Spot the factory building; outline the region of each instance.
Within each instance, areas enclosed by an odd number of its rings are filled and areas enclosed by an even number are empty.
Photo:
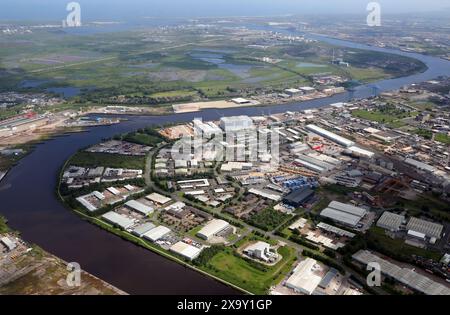
[[[302,90],[293,88],[290,88],[285,90],[285,93],[290,96],[296,96],[301,95],[303,94]]]
[[[300,189],[292,191],[291,193],[284,197],[283,202],[287,204],[297,208],[300,207],[307,202],[312,199],[314,195],[314,191],[308,188],[302,188],[304,189]]]
[[[199,248],[188,244],[184,242],[181,241],[177,243],[170,247],[170,251],[175,253],[187,259],[192,261],[193,260],[199,256],[202,250]]]
[[[282,195],[276,193],[272,193],[267,191],[255,188],[251,188],[249,191],[250,194],[255,194],[253,195],[259,196],[265,199],[271,200],[276,202],[280,200],[282,197]]]
[[[351,146],[344,152],[355,157],[371,159],[375,156],[375,153],[372,152],[361,148],[356,146]]]
[[[126,201],[125,205],[127,208],[145,216],[149,215],[149,214],[153,213],[154,209],[151,207],[145,205],[135,200],[131,200],[127,202]]]
[[[16,241],[12,240],[8,237],[5,236],[5,237],[0,238],[0,243],[1,243],[6,247],[8,251],[10,251],[14,250],[17,246],[17,245]]]
[[[406,227],[408,231],[417,232],[412,234],[413,235],[420,235],[418,233],[422,234],[427,237],[430,238],[430,242],[434,243],[436,240],[441,238],[442,233],[443,229],[443,225],[431,222],[416,218],[412,217],[409,221]]]
[[[153,223],[149,222],[138,226],[137,227],[133,229],[132,234],[139,237],[143,237],[144,233],[145,234],[156,227]]]
[[[160,194],[156,193],[149,194],[151,195],[146,196],[146,200],[147,199],[155,203],[156,204],[161,206],[166,204],[170,202],[173,199],[164,196]]]
[[[209,240],[221,232],[230,227],[229,223],[223,220],[214,219],[207,223],[196,235],[200,238],[205,240]]]
[[[338,144],[348,148],[354,146],[355,144],[354,142],[336,134],[324,129],[319,127],[311,124],[306,126],[306,129],[323,137]]]
[[[332,201],[326,209],[322,210],[323,211],[319,214],[323,217],[325,217],[342,224],[352,227],[357,227],[358,224],[368,212],[365,209],[342,203],[336,201]]]
[[[293,274],[290,276],[286,282],[286,287],[290,288],[296,292],[308,295],[312,295],[313,293],[322,281],[323,277],[317,274],[316,270],[320,269],[320,266],[318,266],[317,261],[311,258],[307,258],[300,262],[294,270]]]
[[[401,225],[405,222],[405,218],[404,216],[385,211],[378,221],[377,226],[386,230],[393,232],[398,232],[400,229]]]
[[[112,211],[101,216],[107,222],[115,226],[117,226],[125,230],[130,228],[130,227],[134,225],[134,221],[122,215]]]
[[[315,156],[311,156],[303,154],[299,154],[295,160],[295,162],[302,165],[307,168],[317,172],[327,172],[333,170],[336,166],[323,160],[323,159],[316,158]]]
[[[397,281],[402,284],[422,294],[429,295],[450,295],[450,289],[447,287],[409,268],[403,268],[391,262],[377,256],[366,250],[362,250],[351,256],[354,260],[365,266],[371,263],[378,263],[381,267],[380,269],[384,276]]]
[[[315,92],[316,90],[315,88],[306,86],[305,87],[301,87],[299,88],[303,93],[304,94],[311,94]]]
[[[172,231],[168,228],[164,226],[158,226],[145,233],[143,236],[146,239],[152,242],[155,242],[162,238],[171,232]]]
[[[407,164],[416,168],[419,170],[425,171],[431,173],[435,172],[436,169],[432,166],[422,162],[410,158],[406,158],[404,162]]]

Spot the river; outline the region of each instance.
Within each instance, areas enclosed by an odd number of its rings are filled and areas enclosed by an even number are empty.
[[[51,253],[67,261],[79,263],[83,269],[121,289],[131,294],[213,294],[218,295],[239,294],[236,290],[122,239],[85,221],[62,205],[57,199],[55,193],[56,181],[60,168],[69,157],[80,149],[115,135],[151,125],[160,125],[170,122],[184,122],[200,116],[205,120],[217,119],[226,115],[257,115],[313,108],[348,100],[349,95],[345,93],[331,97],[295,104],[265,107],[254,107],[218,110],[212,109],[198,113],[176,114],[159,117],[129,117],[129,120],[117,125],[90,128],[86,132],[57,137],[38,145],[33,152],[24,158],[6,175],[0,186],[0,214],[7,218],[11,227],[21,232],[24,239],[40,246]],[[421,60],[428,66],[428,70],[423,73],[403,78],[382,81],[375,83],[381,91],[393,90],[405,85],[432,79],[438,76],[450,74],[450,62],[437,58],[373,47],[314,35],[313,38],[340,46],[400,54]],[[373,89],[372,84],[357,87],[354,96],[360,98],[371,96]]]

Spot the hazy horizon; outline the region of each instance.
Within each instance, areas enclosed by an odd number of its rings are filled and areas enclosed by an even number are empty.
[[[367,14],[366,9],[369,0],[325,0],[321,1],[313,0],[78,0],[82,9],[83,20],[115,20],[119,19],[126,20],[145,17],[184,17],[188,18],[197,17],[255,16],[295,15],[308,14]],[[67,15],[66,6],[71,1],[67,0],[2,0],[0,6],[0,19],[5,20],[61,20]],[[450,10],[450,0],[428,0],[425,5],[423,0],[379,0],[384,14],[393,14],[427,12]]]

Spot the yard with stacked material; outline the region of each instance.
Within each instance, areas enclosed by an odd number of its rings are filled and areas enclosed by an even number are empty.
[[[81,285],[78,287],[69,287],[66,281],[68,275],[67,264],[55,257],[35,247],[31,252],[22,255],[10,263],[2,266],[1,276],[3,284],[0,287],[0,295],[110,295],[125,294],[125,293],[111,286],[105,282],[85,272],[81,272]]]
[[[91,275],[81,270],[80,279],[81,279],[80,286],[76,286],[72,287],[68,285],[67,280],[69,273],[66,263],[36,246],[31,246],[27,252],[28,245],[21,243],[13,252],[5,253],[0,255],[0,295],[109,295],[126,294],[126,293]],[[13,232],[8,228],[5,218],[0,216],[0,237],[4,237],[7,232],[9,238],[15,237]]]

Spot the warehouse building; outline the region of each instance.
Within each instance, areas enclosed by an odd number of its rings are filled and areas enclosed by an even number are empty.
[[[376,154],[372,152],[361,148],[356,146],[352,146],[348,148],[346,153],[355,157],[370,159],[372,159],[375,155]]]
[[[311,258],[307,258],[300,262],[294,270],[293,274],[290,276],[286,282],[286,287],[290,288],[296,292],[308,295],[312,295],[313,293],[322,281],[323,277],[317,274],[317,270],[320,270],[320,267],[317,263],[317,261]]]
[[[276,202],[280,200],[282,197],[281,195],[276,193],[272,193],[267,191],[255,188],[251,188],[249,191],[250,194],[255,194],[253,195],[259,196],[265,199],[271,200]]]
[[[134,221],[122,215],[112,211],[101,216],[107,222],[113,225],[121,228],[125,230],[130,228],[130,227],[134,225]]]
[[[345,147],[350,147],[355,145],[356,144],[352,141],[338,135],[329,131],[312,124],[306,126],[306,129],[323,137],[328,139],[329,140],[341,145]]]
[[[381,267],[380,269],[384,276],[397,281],[406,286],[420,293],[428,295],[450,295],[450,289],[446,286],[435,281],[421,274],[416,272],[412,269],[407,268],[403,268],[391,262],[381,258],[366,250],[361,250],[352,256],[353,259],[366,267],[370,263],[378,263]]]
[[[13,250],[17,247],[17,243],[13,240],[9,239],[11,238],[5,236],[5,237],[0,238],[0,243],[1,243],[6,247],[8,251],[12,251]],[[1,250],[0,252],[1,254]]]
[[[205,240],[209,240],[221,232],[230,227],[230,225],[227,221],[217,219],[213,219],[204,226],[196,235],[200,238]]]
[[[401,225],[405,222],[405,218],[404,216],[385,211],[378,221],[377,226],[386,230],[393,232],[398,232],[400,229]]]
[[[284,197],[283,202],[287,204],[297,208],[302,206],[304,204],[311,200],[314,196],[314,194],[315,194],[313,190],[309,188],[302,188],[304,189],[300,189],[292,191],[291,193]]]
[[[92,193],[76,198],[77,201],[81,204],[88,210],[91,212],[98,210],[98,206],[91,201],[91,199],[100,201],[99,202],[99,203],[104,200],[105,200],[105,195],[97,191],[92,192]]]
[[[181,241],[177,243],[170,247],[170,251],[171,251],[187,259],[192,261],[193,260],[199,256],[202,250],[202,249],[199,248],[188,244],[184,242]]]
[[[409,221],[406,227],[408,231],[412,231],[417,232],[423,234],[427,237],[433,242],[433,240],[436,241],[436,240],[441,238],[442,233],[443,229],[443,225],[431,222],[416,218],[412,217]]]
[[[422,162],[410,158],[406,158],[404,162],[407,164],[416,168],[419,170],[425,171],[431,173],[435,172],[436,169],[432,166]]]
[[[154,209],[151,207],[145,205],[135,200],[131,200],[127,202],[126,201],[125,206],[131,210],[132,210],[145,216],[149,215],[149,214],[153,213]]]
[[[144,233],[145,234],[156,227],[153,223],[149,222],[138,226],[132,232],[132,234],[139,237],[143,237]]]
[[[328,224],[323,222],[319,222],[321,223],[317,224],[317,227],[326,232],[335,234],[336,235],[342,237],[352,238],[355,237],[355,234],[339,228]]]
[[[166,204],[170,202],[171,200],[171,199],[160,194],[156,193],[149,194],[151,195],[146,196],[146,200],[147,199],[155,203],[156,204],[161,206]]]
[[[290,96],[297,96],[303,94],[303,92],[301,90],[293,88],[288,88],[290,89],[285,89],[285,93]]]
[[[319,159],[315,157],[302,154],[298,154],[296,159],[295,162],[305,165],[305,167],[310,168],[311,165],[315,166],[311,170],[319,172],[330,171],[334,169],[335,169],[336,165],[334,165],[325,161]]]
[[[336,201],[332,201],[327,208],[323,210],[320,214],[323,217],[325,217],[337,222],[355,228],[358,224],[364,217],[367,213],[367,210],[347,204],[341,203]]]
[[[159,226],[152,229],[143,235],[144,238],[152,242],[155,242],[162,238],[171,232],[172,231],[168,228],[163,226]]]

